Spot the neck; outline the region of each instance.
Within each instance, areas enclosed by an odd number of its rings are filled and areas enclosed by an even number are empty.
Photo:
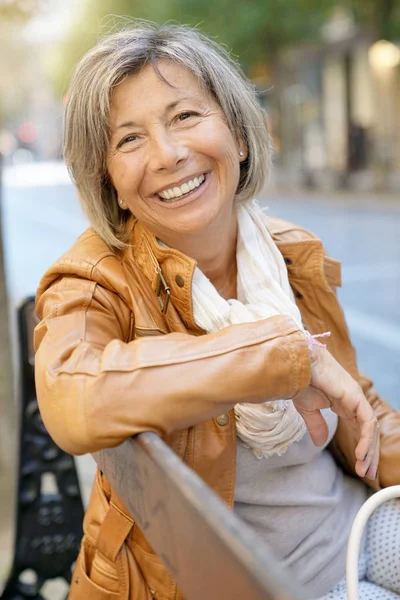
[[[206,231],[198,234],[191,233],[189,236],[180,235],[177,243],[172,245],[185,254],[196,260],[198,267],[203,273],[212,283],[222,297],[227,299],[232,298],[236,298],[236,277],[237,273],[236,256],[237,222],[236,214],[233,210],[228,227],[227,221],[216,223]]]
[[[236,298],[237,278],[236,244],[237,236],[237,225],[235,221],[231,230],[223,233],[221,232],[213,239],[208,241],[207,246],[201,247],[194,257],[198,263],[198,267],[211,282],[224,299]]]

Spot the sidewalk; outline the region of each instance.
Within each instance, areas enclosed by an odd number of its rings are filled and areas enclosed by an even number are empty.
[[[293,171],[274,166],[273,168],[270,182],[261,194],[262,198],[267,198],[273,196],[281,196],[283,201],[288,200],[303,199],[314,200],[319,202],[336,203],[340,205],[345,204],[352,207],[363,207],[393,210],[400,210],[400,189],[394,188],[390,190],[381,190],[373,189],[372,185],[357,186],[346,188],[341,188],[333,186],[330,180],[325,181],[321,179],[318,185],[307,187],[299,174]]]

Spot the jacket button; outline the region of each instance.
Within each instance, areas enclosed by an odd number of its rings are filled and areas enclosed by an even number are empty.
[[[218,425],[223,426],[227,425],[229,421],[229,417],[228,414],[224,413],[215,418]]]
[[[175,278],[175,281],[178,286],[182,288],[185,284],[184,280],[182,276],[178,274]]]

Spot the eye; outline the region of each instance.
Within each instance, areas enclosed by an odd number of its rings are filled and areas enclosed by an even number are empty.
[[[189,118],[194,116],[198,116],[198,113],[197,113],[193,111],[186,111],[182,113],[181,113],[177,116],[177,120],[181,122],[184,121],[188,120]]]
[[[138,138],[138,136],[134,134],[131,134],[129,135],[119,142],[118,147],[119,148],[120,148],[126,144],[135,142]]]

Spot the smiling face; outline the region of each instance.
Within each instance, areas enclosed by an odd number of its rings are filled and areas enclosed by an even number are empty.
[[[125,80],[115,88],[111,100],[110,123],[111,135],[107,161],[108,173],[118,195],[122,208],[128,209],[154,234],[169,245],[179,249],[181,236],[203,236],[222,228],[232,229],[232,223],[235,219],[233,208],[234,197],[239,182],[240,164],[247,156],[247,149],[235,139],[228,126],[221,109],[213,97],[202,88],[197,79],[190,71],[169,61],[161,61],[156,65],[167,83],[163,81],[149,64],[140,73]]]

